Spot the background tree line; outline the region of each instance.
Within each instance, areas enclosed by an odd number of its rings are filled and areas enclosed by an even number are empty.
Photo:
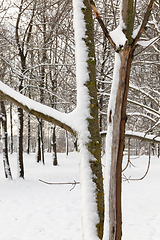
[[[23,85],[20,91],[27,96],[48,105],[66,112],[70,111],[75,108],[76,100],[75,73],[74,46],[74,38],[72,22],[72,1],[34,1],[19,1],[19,3],[2,1],[1,6],[1,74],[3,81],[17,89]],[[159,40],[156,40],[154,43],[138,52],[135,51],[135,55],[131,71],[131,80],[127,112],[128,117],[127,122],[127,129],[137,131],[143,131],[149,133],[159,134],[159,127],[157,123],[159,118],[159,77],[160,72],[159,63]],[[113,66],[113,51],[100,28],[99,24],[95,21],[95,40],[97,69],[97,82],[99,106],[99,122],[101,131],[106,130],[106,125],[107,104],[110,92],[110,87],[112,82]],[[97,1],[100,13],[107,28],[111,31],[118,26],[119,12],[119,1],[109,1]],[[159,3],[157,1],[143,38],[146,40],[159,35]],[[135,25],[138,27],[144,12],[144,6],[135,0],[136,8],[138,11],[135,15]],[[37,142],[43,149],[40,138],[43,142],[43,123],[40,119],[36,119],[37,123]],[[30,125],[32,121],[29,114],[25,124],[28,128],[28,153],[30,150]],[[41,159],[40,152],[36,159]],[[9,110],[12,114],[12,103]],[[21,75],[24,71],[23,80]],[[52,126],[53,131],[56,126]]]
[[[22,94],[62,112],[69,113],[75,108],[77,100],[76,95],[77,91],[75,81],[74,42],[72,24],[72,8],[71,1],[25,1],[21,0],[19,4],[14,3],[7,7],[6,2],[2,2],[1,7],[1,37],[2,41],[1,50],[1,77],[3,81],[11,86]],[[98,10],[103,18],[109,32],[116,28],[121,15],[126,22],[127,30],[123,29],[128,41],[126,48],[131,55],[126,55],[128,60],[126,79],[129,80],[130,68],[131,63],[133,60],[133,66],[131,70],[130,86],[127,109],[128,116],[125,120],[127,122],[126,129],[159,135],[159,90],[157,78],[159,82],[159,1],[150,1],[149,7],[155,2],[152,13],[150,17],[150,9],[146,9],[147,1],[143,1],[142,5],[140,1],[123,1],[122,4],[123,12],[119,10],[120,1],[97,1]],[[111,47],[99,25],[95,19],[95,44],[97,64],[96,68],[98,95],[99,127],[101,131],[106,130],[107,108],[112,81],[113,65],[114,65],[113,56],[114,52],[121,53],[124,58],[124,65],[126,60],[123,49],[123,45],[118,47],[112,42]],[[88,126],[88,130],[91,136],[88,140],[86,147],[88,152],[98,160],[95,165],[93,159],[89,160],[91,170],[96,177],[91,180],[96,183],[97,203],[98,213],[100,217],[100,221],[97,225],[98,235],[102,239],[102,230],[103,218],[99,203],[100,198],[97,192],[98,189],[102,197],[103,193],[101,182],[96,179],[101,179],[101,171],[99,151],[100,141],[98,130],[92,128],[92,119],[87,118]],[[23,159],[23,132],[24,114],[22,109],[18,106],[18,145],[17,143],[19,170],[19,176],[24,178]],[[42,161],[44,164],[44,122],[38,117],[34,120],[37,124],[37,161]],[[86,85],[89,90],[91,99],[90,106],[91,116],[97,121],[96,117],[97,113],[96,105],[93,99],[97,100],[92,87],[96,85],[87,81]],[[84,41],[89,49],[88,69],[95,64],[94,60],[94,52],[88,40],[88,37],[93,44],[92,34],[86,24],[88,36]],[[52,125],[52,130],[53,136],[52,140],[53,152],[53,164],[57,165],[56,147],[55,125]],[[118,236],[116,239],[120,239],[121,229],[119,221],[118,229],[113,227],[114,231],[110,227],[110,234]],[[31,116],[28,114],[28,153],[29,153],[31,125]],[[2,123],[6,117],[4,103],[2,100],[1,111],[3,112]],[[130,18],[125,15],[125,11],[130,14],[126,9],[130,9],[132,16],[130,25]],[[144,26],[143,31],[136,30],[141,22]],[[112,112],[110,110],[108,118],[110,123],[112,123]],[[137,42],[142,32],[141,41],[137,43],[144,48],[136,47]],[[89,21],[88,16],[83,8],[85,21]],[[87,10],[88,8],[87,1],[83,1]],[[95,9],[93,1],[90,1],[91,5]],[[122,115],[120,121],[125,119]],[[120,146],[122,152],[124,146]],[[113,226],[114,225],[116,221],[112,221]],[[89,75],[91,81],[92,75]],[[110,34],[113,36],[114,32]]]

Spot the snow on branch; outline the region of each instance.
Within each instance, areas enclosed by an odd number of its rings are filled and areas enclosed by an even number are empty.
[[[127,113],[127,116],[132,116],[130,117],[135,116],[136,116],[139,117],[137,116],[145,118],[155,123],[158,122],[156,120],[149,116],[149,115],[137,112],[130,112],[132,113]]]
[[[138,139],[144,141],[151,142],[160,143],[160,137],[156,135],[145,135],[147,134],[143,132],[127,131],[125,133],[125,137],[128,138],[133,138]],[[102,137],[106,136],[107,132],[108,131],[102,131],[101,134]]]
[[[160,117],[160,113],[154,109],[148,106],[135,101],[130,99],[127,99],[128,102],[143,108],[150,113],[157,117]]]
[[[146,96],[150,99],[157,105],[159,105],[159,102],[154,98],[156,97],[154,97],[145,91],[141,89],[141,88],[136,86],[132,84],[129,85],[130,89],[131,89],[141,93]]]
[[[144,141],[151,142],[160,143],[160,137],[156,135],[146,135],[146,133],[142,132],[126,131],[125,136],[128,138],[134,138]]]
[[[143,41],[138,41],[138,43],[137,44],[141,46],[146,47],[146,48],[150,46],[154,43],[155,43],[159,40],[160,36],[156,36],[158,37],[155,37],[149,40]]]
[[[74,119],[76,118],[72,116],[70,116],[74,111],[73,112],[68,114],[60,112],[59,111],[47,106],[37,102],[25,96],[14,90],[5,84],[0,81],[0,95],[2,99],[4,99],[8,100],[12,102],[23,109],[24,110],[29,113],[35,115],[35,116],[44,120],[52,123],[68,131],[73,135],[75,135],[74,129],[76,131],[74,127],[71,125],[75,123],[71,120]]]

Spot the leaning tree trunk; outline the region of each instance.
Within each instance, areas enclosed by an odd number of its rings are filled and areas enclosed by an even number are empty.
[[[3,149],[3,161],[4,167],[5,177],[9,179],[12,179],[12,176],[9,163],[8,152],[8,141],[7,137],[8,139],[7,126],[7,117],[5,107],[4,101],[2,101],[0,102],[1,108],[1,113],[2,129],[2,133]]]

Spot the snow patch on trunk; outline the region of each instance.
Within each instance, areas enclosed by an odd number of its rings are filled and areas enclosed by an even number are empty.
[[[90,154],[86,145],[89,141],[90,134],[88,130],[88,123],[87,118],[91,118],[90,113],[90,98],[88,89],[85,85],[86,82],[89,81],[89,76],[87,60],[88,60],[88,50],[84,40],[86,37],[85,33],[86,27],[84,19],[84,15],[81,8],[85,8],[82,0],[76,1],[78,0],[73,0],[74,17],[73,22],[75,33],[75,47],[76,69],[77,91],[77,107],[73,113],[74,117],[76,114],[75,127],[78,131],[79,136],[78,141],[80,152],[79,156],[80,162],[80,171],[81,193],[82,222],[83,230],[83,240],[98,240],[97,231],[96,226],[98,222],[98,217],[94,183],[92,181],[92,174],[90,166],[89,160],[93,160],[91,154]]]
[[[109,215],[109,198],[110,178],[110,171],[112,155],[112,145],[113,125],[113,116],[115,112],[116,98],[118,89],[119,79],[119,74],[121,63],[120,54],[116,53],[115,54],[115,63],[113,76],[113,80],[110,97],[108,108],[108,127],[107,131],[106,142],[106,151],[105,178],[104,186],[105,192],[105,212],[104,229],[104,233],[103,240],[108,240],[109,238],[109,228],[110,224]],[[110,117],[112,118],[110,119],[109,119]]]

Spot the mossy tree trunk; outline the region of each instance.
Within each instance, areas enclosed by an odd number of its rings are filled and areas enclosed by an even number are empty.
[[[104,203],[103,180],[102,172],[101,157],[101,143],[99,127],[98,118],[98,104],[97,97],[96,74],[96,70],[95,51],[93,29],[92,11],[90,6],[88,0],[83,0],[84,8],[81,9],[84,15],[85,27],[86,28],[85,37],[82,41],[84,41],[87,48],[87,63],[88,79],[84,85],[88,88],[89,107],[88,105],[90,116],[85,120],[88,127],[89,136],[86,145],[87,150],[89,154],[86,155],[89,157],[84,160],[88,162],[92,177],[91,181],[92,181],[93,186],[95,194],[95,198],[96,208],[98,208],[93,211],[97,212],[98,220],[96,226],[97,235],[97,239],[102,239],[103,235],[104,213]],[[87,236],[84,232],[84,239],[87,240],[91,239],[91,236]],[[79,145],[79,147],[81,153],[81,148]],[[88,208],[90,203],[85,203],[88,204]],[[82,217],[82,223],[83,221],[83,215]],[[79,160],[82,161],[82,159]],[[82,191],[83,193],[83,188]]]

